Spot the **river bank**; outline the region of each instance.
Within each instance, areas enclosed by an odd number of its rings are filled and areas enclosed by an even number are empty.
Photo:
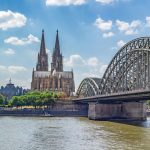
[[[81,111],[77,110],[59,110],[58,112],[58,110],[40,109],[21,109],[23,110],[19,109],[21,110],[0,110],[0,116],[26,116],[31,117],[29,116],[34,117],[32,116],[37,117],[43,117],[41,116],[46,117],[50,116],[55,117],[87,117],[87,113],[83,110],[84,111],[80,110]]]
[[[48,116],[61,117],[87,117],[88,113],[88,106],[84,104],[80,105],[72,103],[74,102],[68,101],[58,101],[53,105],[48,108],[35,108],[37,109],[31,108],[25,108],[21,109],[13,108],[1,108],[0,111],[0,116],[29,116],[34,117]]]
[[[56,106],[52,108],[47,108],[43,109],[39,108],[35,109],[26,109],[28,108],[20,109],[0,109],[0,116],[17,116],[24,117],[22,116],[31,117],[50,117],[48,116],[57,117],[88,117],[88,111],[86,106],[83,106],[80,108],[76,106],[76,108],[74,107],[70,108],[72,107],[58,107],[58,105],[56,110]],[[150,112],[147,112],[147,117],[150,117]]]
[[[0,108],[0,116],[15,116],[24,117],[22,116],[29,117],[88,117],[88,105],[86,104],[76,104],[71,101],[58,101],[53,105],[49,106],[49,108],[35,108],[37,109],[31,108]],[[105,119],[106,120],[133,120],[131,119],[118,117],[112,118],[114,117]],[[147,117],[150,117],[150,111],[147,112]]]

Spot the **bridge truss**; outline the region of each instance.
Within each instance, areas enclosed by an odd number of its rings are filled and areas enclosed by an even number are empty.
[[[146,90],[150,89],[150,37],[142,37],[133,40],[124,45],[115,55],[108,66],[102,78],[103,79],[93,78],[87,78],[82,81],[77,91],[77,96],[80,97],[88,97],[92,96],[109,94],[135,91],[139,90]]]

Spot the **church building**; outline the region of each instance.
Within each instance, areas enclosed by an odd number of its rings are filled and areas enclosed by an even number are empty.
[[[55,46],[53,52],[52,57],[51,68],[49,71],[48,55],[46,52],[45,39],[44,34],[44,30],[42,31],[42,35],[41,42],[40,51],[38,54],[37,62],[35,71],[34,68],[32,74],[31,90],[46,91],[56,91],[65,93],[68,96],[72,95],[75,90],[74,77],[73,70],[71,71],[64,71],[63,68],[63,57],[61,51],[60,53],[60,48],[59,39],[58,30],[57,30]]]
[[[4,95],[6,98],[6,100],[10,100],[13,96],[19,96],[24,94],[28,92],[28,90],[26,89],[21,88],[23,87],[15,86],[11,81],[11,79],[10,79],[8,84],[5,86],[1,86],[0,89],[0,94]]]

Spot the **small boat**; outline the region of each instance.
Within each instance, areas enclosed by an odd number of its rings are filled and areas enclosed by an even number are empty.
[[[43,117],[53,117],[53,115],[46,112],[44,112]]]

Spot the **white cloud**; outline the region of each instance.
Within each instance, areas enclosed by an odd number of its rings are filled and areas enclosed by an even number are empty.
[[[124,21],[116,20],[116,24],[119,30],[124,32],[126,36],[127,35],[131,35],[136,34],[138,33],[138,29],[141,25],[141,21],[139,20],[134,20],[130,23]]]
[[[9,66],[8,69],[8,71],[15,74],[19,72],[26,71],[27,69],[23,66]]]
[[[146,18],[146,26],[150,27],[150,17],[148,15]]]
[[[75,5],[81,5],[85,3],[87,1],[85,0],[46,0],[46,5],[49,6],[62,6]]]
[[[107,67],[107,65],[101,63],[95,68],[88,69],[90,70],[87,72],[85,72],[82,74],[83,78],[89,77],[93,77],[102,78]]]
[[[4,51],[4,54],[9,55],[14,55],[15,53],[16,52],[12,49],[8,48],[8,49]]]
[[[104,20],[100,17],[98,18],[97,18],[94,24],[96,27],[102,31],[102,35],[104,38],[108,38],[114,36],[114,32],[110,31],[112,30],[112,27],[116,27],[126,35],[133,35],[138,33],[139,31],[140,28],[141,30],[142,22],[139,20],[134,20],[129,23],[129,22],[122,21],[118,20],[116,20],[116,25],[115,23],[114,25],[112,20]],[[146,17],[147,25],[148,26],[150,26],[150,17]]]
[[[94,25],[102,31],[104,31],[111,30],[112,26],[112,21],[111,20],[105,21],[101,18],[99,18],[101,17],[97,18],[94,24]]]
[[[96,2],[98,2],[104,5],[113,3],[115,1],[113,0],[96,0]]]
[[[129,23],[123,21],[117,20],[116,21],[116,25],[117,25],[119,30],[122,31],[128,30],[129,26]]]
[[[9,10],[5,11],[0,11],[0,29],[5,30],[6,30],[10,28],[21,27],[25,25],[27,20],[27,19],[24,15],[17,12],[13,12]]]
[[[123,47],[126,43],[122,40],[118,41],[117,44],[118,48],[119,48]]]
[[[95,67],[95,68],[99,66],[100,64],[101,66],[101,64],[98,59],[97,57],[91,57],[87,59],[85,59],[81,56],[77,54],[73,54],[75,55],[72,55],[67,59],[64,60],[64,65],[67,67]]]
[[[108,38],[114,36],[114,33],[113,32],[109,32],[107,33],[103,33],[103,37],[106,38]]]
[[[34,42],[40,42],[39,39],[31,34],[29,34],[27,38],[24,38],[20,39],[17,37],[10,37],[4,40],[5,43],[8,43],[14,45],[23,45],[30,44]]]
[[[16,65],[6,66],[0,65],[0,71],[4,72],[8,72],[14,74],[15,74],[19,72],[23,72],[27,70],[24,66],[14,66]]]
[[[98,66],[99,61],[98,60],[96,57],[92,57],[88,59],[87,62],[88,65],[91,66],[95,67]]]
[[[80,66],[84,65],[85,63],[84,59],[79,55],[77,54],[73,54],[75,55],[72,55],[68,58],[70,59],[65,59],[64,61],[64,65],[65,65],[69,67]]]

